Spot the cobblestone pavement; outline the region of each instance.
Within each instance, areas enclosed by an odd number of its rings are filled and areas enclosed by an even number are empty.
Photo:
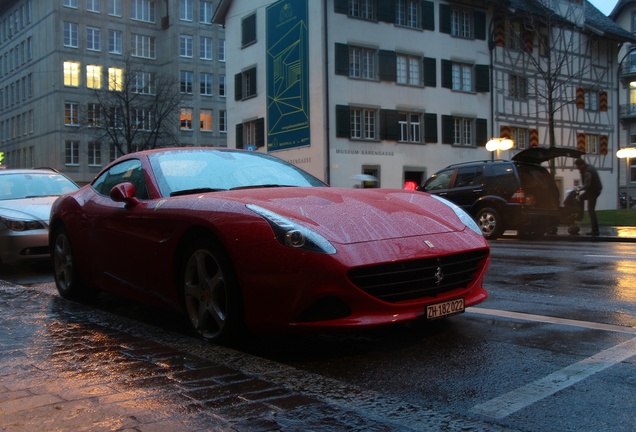
[[[462,418],[405,403],[234,350],[204,342],[84,305],[69,302],[49,293],[0,281],[0,431],[235,431],[351,431],[416,431],[433,430],[490,431],[507,430],[472,419]]]

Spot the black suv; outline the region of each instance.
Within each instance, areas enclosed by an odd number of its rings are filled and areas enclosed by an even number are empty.
[[[520,237],[531,238],[541,237],[559,224],[559,191],[551,174],[540,164],[556,157],[580,157],[585,153],[571,148],[554,147],[550,148],[536,147],[519,152],[510,160],[478,161],[452,165],[434,174],[418,190],[441,196],[458,205],[474,217],[486,238],[495,240],[506,230],[517,230]]]

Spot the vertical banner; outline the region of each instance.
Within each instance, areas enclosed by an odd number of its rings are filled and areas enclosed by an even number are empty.
[[[281,0],[267,7],[266,20],[266,41],[267,57],[266,62],[267,100],[267,151],[281,150],[310,145],[309,104],[309,81],[308,30],[307,21],[308,11],[307,0]]]

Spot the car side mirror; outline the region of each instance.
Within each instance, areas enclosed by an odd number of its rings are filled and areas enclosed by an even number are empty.
[[[136,192],[136,188],[132,183],[128,182],[123,182],[113,187],[110,192],[110,197],[113,201],[118,202],[124,202],[127,208],[135,206],[141,201],[135,196]]]

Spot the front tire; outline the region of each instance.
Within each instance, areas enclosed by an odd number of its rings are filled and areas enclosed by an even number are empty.
[[[492,208],[486,207],[481,209],[480,209],[476,215],[476,221],[485,238],[492,240],[496,239],[504,232],[503,221],[498,212]]]
[[[76,260],[67,230],[63,227],[59,227],[55,229],[53,237],[53,248],[52,252],[54,277],[58,293],[64,298],[72,300],[84,300],[88,297],[88,293],[84,288],[79,276]]]
[[[194,334],[206,340],[216,342],[227,342],[241,335],[243,329],[242,302],[237,283],[228,257],[221,247],[215,242],[209,239],[200,239],[191,243],[184,253],[180,268],[179,283],[182,306],[190,328]]]

